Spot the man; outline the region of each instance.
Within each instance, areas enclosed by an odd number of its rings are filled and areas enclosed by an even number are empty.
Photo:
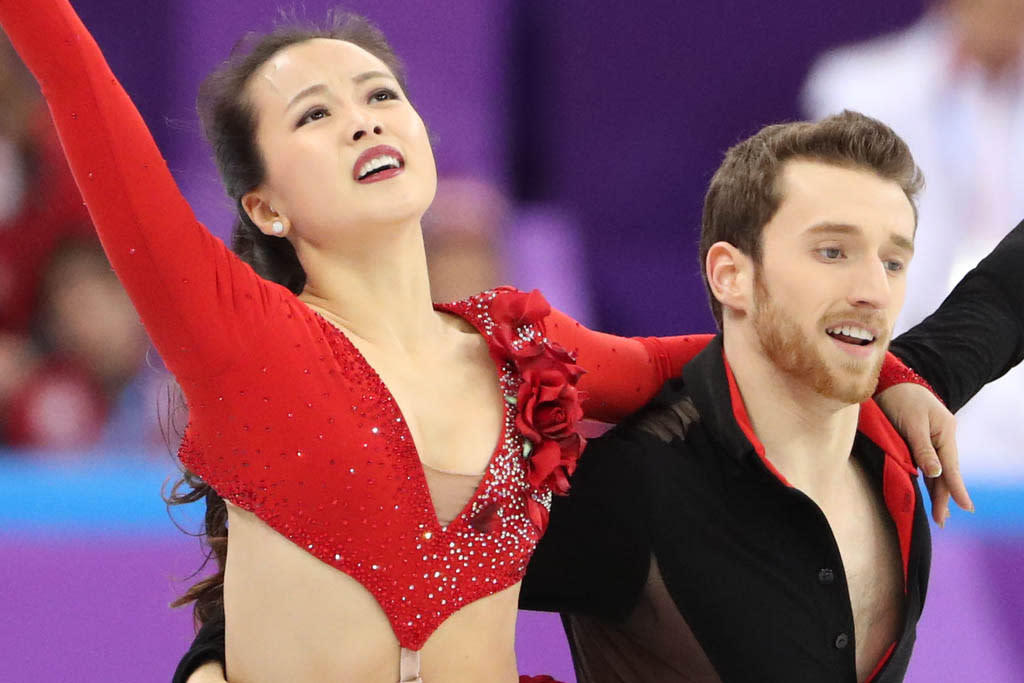
[[[531,563],[521,594],[522,607],[563,612],[580,681],[864,681],[878,668],[880,682],[902,678],[928,581],[929,535],[913,466],[900,440],[869,398],[899,305],[916,226],[912,199],[920,180],[906,146],[884,125],[855,113],[821,122],[770,127],[729,151],[708,192],[701,252],[721,335],[631,421],[588,445],[568,497],[557,499],[549,528]],[[899,348],[955,409],[1024,356],[1024,275],[1017,265],[1024,256],[1024,223]],[[206,624],[177,673],[182,681],[202,662],[223,658],[222,621]],[[188,680],[224,680],[215,662]]]
[[[906,146],[889,128],[872,119],[848,112],[821,122],[771,126],[731,149],[712,180],[705,203],[701,247],[705,278],[722,334],[631,421],[590,445],[574,478],[571,496],[557,500],[549,529],[530,566],[521,597],[522,607],[562,611],[580,681],[899,681],[905,673],[927,587],[931,542],[915,469],[902,441],[871,400],[894,321],[902,304],[917,219],[913,202],[921,177]]]

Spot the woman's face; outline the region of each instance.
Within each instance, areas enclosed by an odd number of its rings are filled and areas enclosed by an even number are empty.
[[[385,63],[353,43],[330,39],[314,39],[281,49],[254,74],[248,85],[248,95],[257,115],[257,141],[264,160],[267,175],[263,185],[242,200],[257,225],[266,230],[280,216],[289,232],[317,246],[350,243],[354,237],[364,242],[377,229],[411,220],[418,221],[433,199],[437,181],[436,169],[425,126]]]

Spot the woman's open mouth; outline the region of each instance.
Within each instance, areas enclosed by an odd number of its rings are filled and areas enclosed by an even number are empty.
[[[360,183],[370,183],[388,179],[401,173],[405,164],[404,158],[398,150],[388,145],[378,145],[363,152],[357,159],[353,168],[353,178]]]

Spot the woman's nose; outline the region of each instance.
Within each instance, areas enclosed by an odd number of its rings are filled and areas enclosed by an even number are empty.
[[[358,141],[366,135],[367,135],[367,128],[369,128],[376,135],[382,134],[382,127],[378,124],[371,127],[364,127],[357,128],[354,132],[352,137],[353,141]]]

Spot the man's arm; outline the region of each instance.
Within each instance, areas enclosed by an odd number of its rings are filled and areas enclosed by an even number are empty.
[[[209,661],[194,670],[187,680],[187,683],[226,683],[226,677],[222,665],[217,661]]]
[[[1024,359],[1024,221],[1015,227],[985,259],[964,277],[936,311],[922,322],[892,341],[891,350],[927,380],[954,413],[958,410],[986,384],[1000,377]]]
[[[555,498],[548,527],[531,560],[519,594],[521,609],[585,614],[614,619],[624,618],[632,609],[647,579],[651,549],[644,521],[643,500],[637,500],[639,464],[646,446],[617,429],[600,438],[589,441],[572,479],[572,489],[568,496]]]
[[[220,611],[200,628],[189,649],[181,659],[173,676],[172,683],[225,683],[226,677],[224,670],[225,652],[225,625],[223,607],[221,603]]]

